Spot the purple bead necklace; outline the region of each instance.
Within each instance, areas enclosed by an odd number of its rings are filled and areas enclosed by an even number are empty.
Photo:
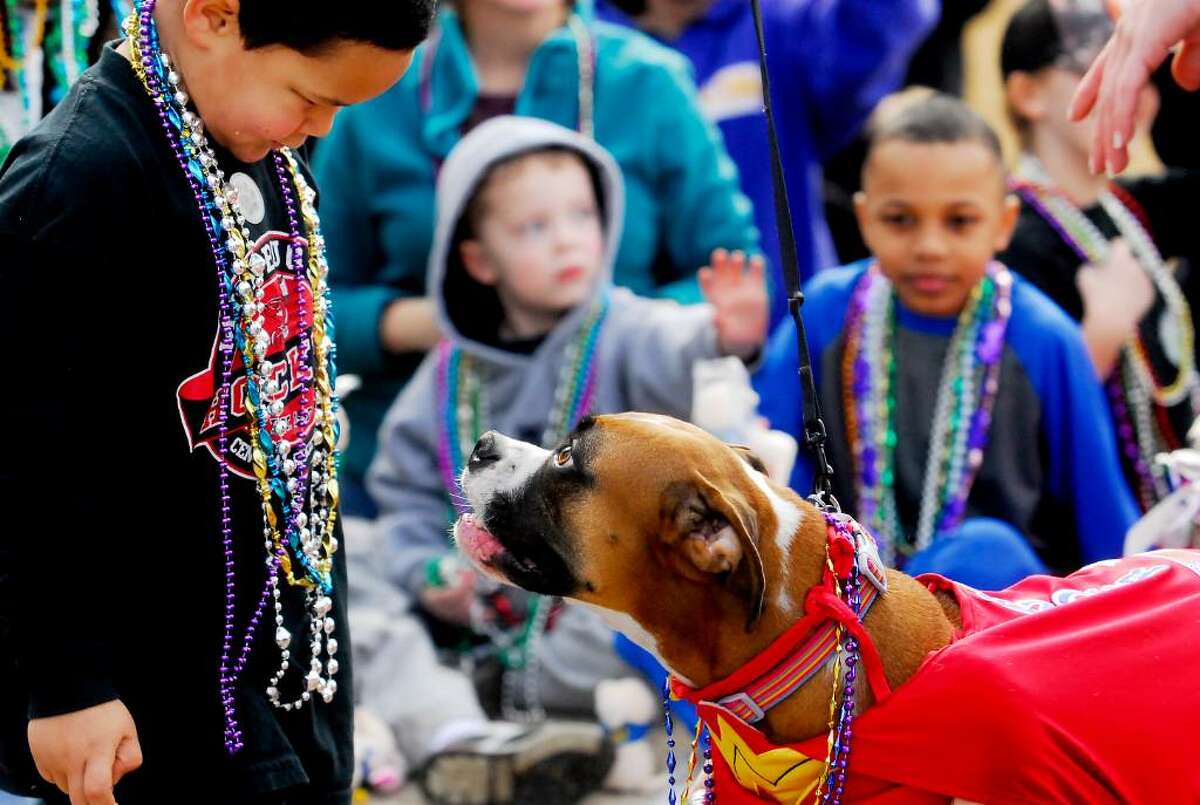
[[[857,690],[859,654],[858,639],[842,630],[842,641],[834,667],[833,699],[829,733],[829,749],[825,767],[817,786],[815,800],[823,805],[840,805],[842,796],[846,791],[846,777],[850,772],[850,746],[854,736],[854,710],[858,706]],[[857,619],[862,620],[863,603],[862,594],[863,585],[856,560],[846,578],[836,578],[834,582],[838,594]],[[861,525],[837,512],[822,512],[826,521],[826,528],[844,536],[857,551],[861,541],[872,539],[869,535],[860,533]],[[841,673],[841,699],[838,699],[839,673]],[[841,672],[841,665],[845,665],[845,674]]]
[[[663,691],[664,725],[667,741],[668,805],[689,805],[691,780],[695,768],[698,747],[702,746],[701,755],[703,759],[702,769],[703,775],[702,782],[704,789],[702,800],[705,805],[710,805],[716,801],[713,759],[711,745],[711,735],[702,721],[698,721],[696,737],[692,744],[688,768],[688,773],[682,799],[676,795],[677,780],[675,774],[677,763],[675,752],[674,723],[670,708],[671,693],[670,686],[670,675],[664,681]]]
[[[263,330],[261,279],[265,269],[264,257],[246,251],[250,236],[234,190],[229,187],[203,132],[202,120],[186,106],[189,99],[178,74],[160,48],[153,15],[156,0],[145,0],[138,13],[126,21],[134,68],[155,105],[166,137],[197,203],[217,269],[220,327],[221,381],[216,400],[221,415],[217,443],[226,601],[219,686],[225,717],[225,746],[232,755],[244,746],[233,697],[268,600],[274,595],[276,603],[277,641],[287,658],[278,587],[278,571],[291,565],[276,528],[272,494],[279,494],[292,547],[304,542],[306,518],[299,505],[289,506],[289,499],[302,503],[307,495],[307,468],[302,439],[297,440],[300,447],[284,475],[300,470],[296,478],[266,477],[268,469],[280,470],[290,450],[282,401],[267,399],[280,390],[270,378],[271,364],[264,359],[272,336]],[[228,446],[228,414],[235,348],[240,350],[247,368],[247,393],[256,410],[249,425],[264,514],[264,536],[267,549],[267,578],[235,659],[231,661],[236,603],[236,586],[228,467],[224,460]],[[289,214],[292,269],[301,277],[303,245],[292,188],[293,183],[304,195],[311,242],[319,241],[314,212],[309,219],[310,193],[290,154],[274,154],[275,166]],[[325,555],[306,549],[295,551],[311,577],[298,582],[328,592],[331,549],[325,545]],[[311,421],[304,402],[313,397],[310,338],[301,338],[299,431],[302,435]],[[332,633],[332,619],[319,618],[328,610],[328,595],[312,596],[313,626],[319,637]],[[298,304],[301,334],[310,327],[302,293]],[[334,484],[330,510],[336,506],[336,482],[331,476],[323,487]],[[332,414],[333,403],[326,399],[323,413]],[[244,329],[234,325],[239,313],[245,323]],[[325,430],[332,437],[330,417],[326,417]],[[337,668],[331,656],[330,678]],[[271,429],[280,439],[271,441]],[[315,264],[323,266],[323,255]]]
[[[911,542],[912,551],[928,547],[936,533],[956,527],[965,516],[967,499],[982,463],[990,429],[991,415],[998,389],[1006,330],[1011,313],[1012,277],[1003,264],[991,263],[983,280],[973,289],[948,346],[935,403],[916,533]],[[892,566],[906,547],[895,498],[895,393],[898,383],[894,348],[897,330],[893,287],[875,266],[866,271],[852,294],[847,320],[843,375],[845,418],[856,466],[856,483],[862,520],[870,524],[879,539],[883,561]]]

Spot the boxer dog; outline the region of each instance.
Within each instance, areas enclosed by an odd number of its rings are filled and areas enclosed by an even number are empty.
[[[541,594],[570,598],[598,609],[615,628],[656,655],[684,690],[703,691],[737,676],[800,621],[829,577],[831,520],[802,497],[768,479],[754,456],[682,421],[634,413],[586,418],[556,449],[547,450],[491,432],[479,439],[460,481],[473,510],[454,526],[459,547],[486,575]],[[1132,589],[1149,590],[1149,577],[1171,578],[1171,604],[1186,597],[1200,606],[1200,558],[1184,551],[1168,557],[1089,569],[1067,579],[1032,577],[1043,581],[1008,598],[971,590],[937,577],[914,579],[894,570],[864,569],[864,584],[879,588],[863,621],[863,669],[871,680],[853,689],[857,708],[853,772],[867,781],[853,799],[903,790],[944,796],[906,801],[946,801],[954,797],[982,801],[1153,801],[1145,791],[1200,792],[1200,763],[1158,789],[1119,764],[1139,751],[1110,750],[1092,708],[1132,709],[1140,700],[1106,701],[1108,691],[1138,687],[1152,671],[1187,717],[1150,724],[1137,713],[1109,724],[1124,745],[1146,741],[1156,759],[1130,757],[1126,765],[1161,767],[1169,732],[1200,716],[1200,701],[1182,676],[1195,668],[1200,649],[1165,642],[1151,666],[1136,667],[1134,647],[1120,664],[1101,660],[1119,649],[1102,632],[1079,625],[1080,617],[1100,618]],[[770,709],[748,718],[768,743],[759,745],[745,735],[734,697],[716,703],[721,726],[701,710],[732,776],[751,792],[742,800],[720,790],[720,801],[802,801],[815,790],[830,724],[835,662],[827,662]],[[1095,696],[1061,716],[1057,711],[1085,689]],[[1179,623],[1196,637],[1200,616],[1186,616]],[[749,756],[763,761],[749,772],[735,767]],[[1163,674],[1174,657],[1188,666]],[[767,747],[802,747],[789,756]],[[1054,661],[1064,667],[1043,671],[1040,663]],[[716,729],[737,722],[736,735]],[[913,730],[912,720],[928,724],[928,731]],[[1055,731],[1071,726],[1067,741]],[[1031,669],[1012,677],[1011,668]]]

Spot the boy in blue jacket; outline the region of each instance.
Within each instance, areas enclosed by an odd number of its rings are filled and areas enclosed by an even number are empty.
[[[874,133],[856,206],[862,233],[876,258],[820,275],[808,285],[805,310],[822,410],[829,428],[835,492],[844,507],[874,531],[888,560],[912,573],[935,571],[983,588],[998,588],[1034,572],[1066,572],[1088,562],[1120,555],[1124,535],[1137,513],[1121,474],[1111,425],[1078,328],[1049,299],[993,259],[1007,244],[1017,218],[1018,204],[1006,194],[999,143],[987,125],[957,100],[937,94],[897,112]],[[788,321],[774,336],[756,383],[771,425],[799,436],[803,431],[793,325]],[[812,468],[801,463],[792,485],[807,493]]]

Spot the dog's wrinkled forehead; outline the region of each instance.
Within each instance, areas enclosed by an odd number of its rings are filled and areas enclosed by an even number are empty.
[[[697,426],[668,417],[639,413],[598,416],[584,422],[571,439],[573,464],[588,482],[561,511],[559,527],[565,544],[569,545],[581,591],[578,598],[623,612],[642,612],[648,603],[640,598],[652,589],[655,595],[691,594],[708,585],[727,586],[757,603],[762,589],[761,562],[755,542],[762,496],[751,463],[740,449],[725,444]],[[760,603],[750,608],[757,614]]]
[[[624,509],[626,497],[641,503],[656,501],[661,488],[729,451],[727,447],[702,430],[690,424],[664,416],[639,413],[585,417],[563,441],[549,450],[497,434],[488,437],[493,461],[471,467],[471,483],[463,484],[475,512],[494,512],[502,502],[526,510],[523,516],[530,517],[534,508],[555,519],[558,529],[569,527],[570,513],[586,500],[601,496],[619,509]]]
[[[699,466],[738,465],[741,459],[736,452],[704,430],[690,423],[662,415],[635,412],[591,417],[583,421],[573,437],[587,451],[589,467],[598,480],[613,477],[627,484],[634,482],[651,483],[678,480],[682,474],[693,471]],[[643,495],[648,491],[643,485],[638,492]]]
[[[593,417],[584,421],[571,438],[578,467],[588,477],[594,499],[603,498],[607,511],[633,516],[643,513],[657,517],[661,494],[671,486],[693,477],[699,472],[734,483],[746,477],[744,461],[737,451],[696,426],[670,417],[643,413],[625,413]]]
[[[612,606],[612,589],[635,589],[653,585],[630,582],[630,573],[657,574],[666,561],[686,575],[735,570],[735,554],[754,553],[754,474],[738,451],[692,425],[666,417],[646,414],[621,414],[585,418],[565,439],[549,450],[493,432],[482,435],[475,447],[460,481],[473,513],[455,532],[464,540],[465,549],[500,579],[542,594],[568,596]],[[680,565],[680,545],[689,544],[694,555],[684,558],[700,571]]]

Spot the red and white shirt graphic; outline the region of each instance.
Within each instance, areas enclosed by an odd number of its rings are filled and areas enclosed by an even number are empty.
[[[306,276],[298,277],[293,269],[293,246],[287,233],[269,230],[252,244],[249,252],[262,255],[266,261],[264,280],[264,330],[271,336],[265,360],[271,363],[270,378],[278,384],[280,390],[266,402],[284,401],[284,413],[290,425],[285,437],[292,441],[310,436],[316,417],[310,417],[302,434],[298,429],[298,413],[302,410],[313,411],[314,393],[310,383],[306,391],[301,389],[301,357],[300,304],[306,313],[307,324],[312,325],[313,293]],[[208,366],[185,380],[176,391],[179,410],[191,451],[202,447],[219,460],[218,442],[222,417],[217,393],[222,381],[222,354],[220,350],[220,328],[218,323]],[[255,478],[251,462],[252,449],[249,426],[253,410],[248,398],[245,365],[240,352],[235,349],[232,366],[232,380],[226,423],[227,445],[225,461],[231,471],[246,478]]]

